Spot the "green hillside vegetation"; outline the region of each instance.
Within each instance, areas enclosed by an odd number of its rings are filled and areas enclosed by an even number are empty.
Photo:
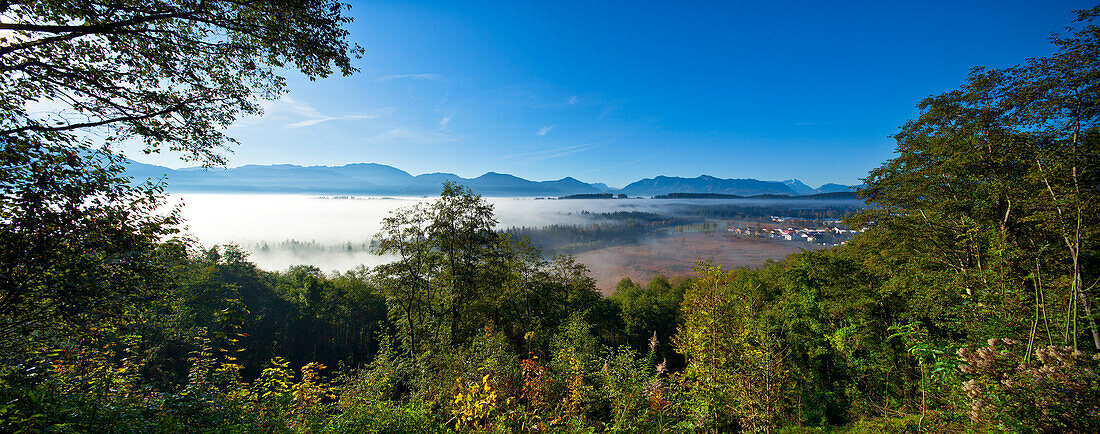
[[[0,10],[19,24],[61,17],[79,29],[4,24],[30,39],[4,47],[0,168],[0,431],[9,432],[793,432],[1100,432],[1100,339],[1096,310],[1100,182],[1100,28],[1094,23],[1100,8],[1082,12],[1078,29],[1054,40],[1055,54],[1003,70],[974,69],[962,88],[929,98],[896,135],[899,155],[870,173],[859,195],[873,205],[845,221],[849,227],[871,227],[842,248],[797,254],[757,269],[723,270],[702,262],[695,278],[620,283],[614,296],[601,298],[584,268],[568,255],[547,259],[527,242],[496,231],[492,206],[466,188],[447,183],[436,201],[393,212],[374,241],[378,251],[398,257],[390,264],[330,276],[305,265],[274,273],[258,270],[237,246],[200,247],[181,234],[178,214],[153,212],[163,202],[162,185],[131,186],[111,149],[117,139],[131,138],[214,162],[224,123],[282,90],[274,68],[288,65],[318,78],[350,68],[340,3],[211,2],[118,7],[116,3],[48,1],[25,9],[0,2]],[[75,131],[96,126],[37,121],[22,111],[26,101],[67,88],[113,102],[85,107],[87,117],[117,126],[105,145]],[[40,82],[14,69],[72,66],[64,80]],[[213,64],[210,75],[179,74]],[[84,44],[72,32],[104,36]],[[98,70],[101,82],[78,79]]]

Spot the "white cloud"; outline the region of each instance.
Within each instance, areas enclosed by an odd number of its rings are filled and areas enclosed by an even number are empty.
[[[312,126],[335,120],[354,120],[377,119],[390,113],[392,109],[387,107],[374,109],[364,112],[355,112],[340,114],[329,114],[323,113],[307,103],[289,96],[285,96],[273,101],[263,101],[262,106],[264,114],[260,117],[246,117],[238,120],[231,127],[237,128],[242,127],[252,127],[262,122],[282,124],[284,128],[294,129]]]
[[[570,105],[575,105],[577,104],[579,100],[577,96],[570,96],[568,103]]]
[[[288,128],[298,128],[316,125],[324,122],[337,119],[334,117],[325,117],[323,118],[309,119],[289,124],[284,127]]]
[[[554,127],[554,125],[548,125],[550,126],[545,126],[539,129],[536,133],[539,136],[544,136],[551,131]]]
[[[586,151],[590,149],[593,145],[579,145],[577,146],[554,150],[540,155],[531,156],[528,160],[534,161],[539,160],[555,158]]]
[[[382,82],[400,79],[423,80],[440,80],[444,77],[440,74],[436,73],[422,73],[418,74],[405,74],[389,75],[381,77],[376,81]]]
[[[442,132],[413,130],[408,128],[398,127],[383,132],[372,137],[374,141],[428,144],[439,143],[454,142],[459,140],[455,137]]]
[[[440,129],[442,130],[446,130],[448,126],[448,125],[452,118],[449,116],[443,118],[439,121]]]
[[[374,109],[364,113],[350,113],[338,115],[328,115],[323,113],[306,103],[287,96],[264,104],[265,118],[285,120],[302,119],[286,124],[284,128],[299,128],[311,126],[335,120],[355,120],[376,119],[391,112],[389,108]]]
[[[286,125],[286,128],[298,128],[316,125],[325,122],[336,120],[353,120],[376,119],[382,115],[377,111],[366,114],[352,114],[337,116],[326,116],[318,118],[304,120]]]
[[[514,160],[533,161],[555,158],[586,151],[592,148],[594,144],[583,144],[523,153],[509,154],[490,161]]]
[[[263,103],[264,115],[271,114],[275,115],[280,114],[290,114],[298,117],[315,118],[321,118],[326,117],[307,103],[300,101],[288,96],[284,96],[276,100]]]

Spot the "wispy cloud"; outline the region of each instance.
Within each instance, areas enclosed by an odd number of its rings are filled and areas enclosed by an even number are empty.
[[[459,139],[449,134],[443,132],[415,130],[403,127],[399,127],[385,131],[370,138],[375,141],[423,144],[433,144],[459,141]]]
[[[288,96],[284,96],[274,101],[271,101],[264,104],[265,113],[288,113],[306,117],[323,117],[321,113],[307,103]]]
[[[568,155],[586,151],[594,147],[594,144],[583,144],[542,150],[530,152],[509,154],[490,161],[516,160],[525,161],[535,161],[561,157]]]
[[[570,98],[568,100],[568,104],[571,105],[576,105],[579,101],[579,100],[577,96],[570,96]]]
[[[449,96],[450,90],[445,91],[443,95],[437,103],[433,106],[433,110],[440,112],[444,111],[445,106],[449,103]]]
[[[447,129],[448,125],[452,118],[449,116],[443,118],[439,121],[440,129],[445,131]]]
[[[533,156],[527,159],[529,161],[534,161],[555,158],[577,153],[584,152],[592,148],[592,145],[579,145],[577,146],[568,148],[560,149],[554,152]]]
[[[382,82],[400,79],[423,80],[441,80],[443,76],[437,73],[422,73],[418,74],[401,74],[382,76],[376,81]]]
[[[611,100],[603,103],[597,115],[596,120],[603,121],[609,118],[613,119],[622,110],[623,106],[622,102],[615,100]]]
[[[383,113],[373,112],[366,114],[351,114],[336,116],[327,116],[299,121],[286,125],[286,128],[299,128],[311,126],[334,120],[352,120],[377,119]]]
[[[548,125],[550,126],[545,126],[539,129],[536,133],[537,136],[544,136],[552,130],[555,126],[553,125]]]
[[[284,96],[276,100],[263,103],[264,116],[244,118],[239,120],[231,126],[236,127],[247,127],[255,125],[261,122],[271,122],[284,123],[283,127],[293,129],[312,126],[335,120],[355,120],[376,119],[390,113],[391,108],[383,108],[375,109],[365,112],[356,112],[340,114],[326,114],[316,109],[307,103],[288,96]]]

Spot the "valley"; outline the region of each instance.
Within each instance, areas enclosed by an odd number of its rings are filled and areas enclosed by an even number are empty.
[[[771,260],[780,260],[788,255],[805,250],[819,250],[827,247],[818,244],[770,239],[748,238],[721,232],[699,232],[673,235],[651,239],[645,242],[607,247],[584,252],[576,255],[578,261],[588,267],[598,289],[606,296],[613,294],[617,283],[624,278],[629,278],[637,283],[644,283],[656,276],[674,277],[695,276],[694,269],[700,261],[710,259],[713,264],[727,270],[742,267],[758,267]]]

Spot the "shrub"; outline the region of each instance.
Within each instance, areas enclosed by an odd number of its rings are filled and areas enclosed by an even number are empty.
[[[1026,431],[1085,432],[1100,432],[1100,354],[1087,355],[1070,347],[1050,346],[1036,350],[1034,359],[1019,356],[1013,349],[1018,341],[997,338],[988,340],[988,346],[973,350],[964,347],[957,352],[965,363],[959,369],[970,378],[961,385],[970,401],[971,417],[974,421],[994,424],[1000,428]]]

